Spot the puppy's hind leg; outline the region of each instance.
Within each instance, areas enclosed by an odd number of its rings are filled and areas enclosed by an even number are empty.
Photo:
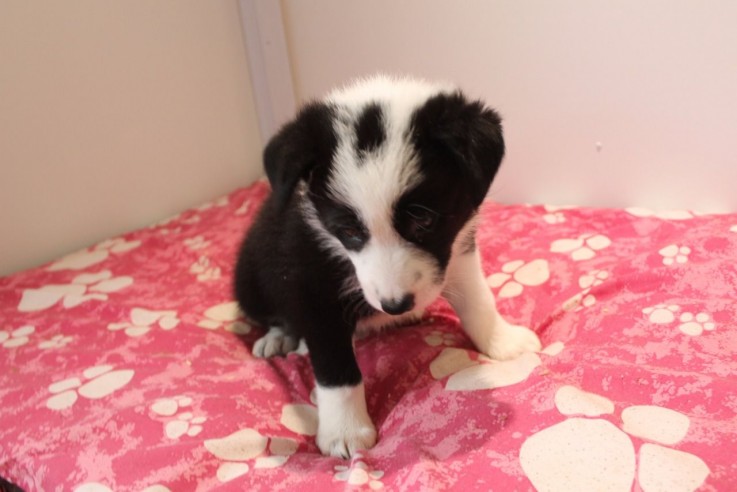
[[[542,347],[536,333],[525,327],[511,324],[504,320],[497,310],[493,295],[485,279],[478,250],[475,248],[453,258],[448,266],[448,280],[445,295],[460,318],[464,330],[469,336],[479,351],[494,359],[505,360],[514,358],[525,352],[539,351]]]
[[[299,339],[286,333],[281,327],[271,326],[266,334],[255,342],[251,353],[256,357],[261,358],[267,358],[279,355],[285,355],[296,350],[299,344]]]

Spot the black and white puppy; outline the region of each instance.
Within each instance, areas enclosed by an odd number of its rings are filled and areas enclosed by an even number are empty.
[[[235,295],[246,316],[269,330],[253,347],[254,356],[267,357],[293,352],[304,338],[315,374],[319,421],[316,444],[324,454],[345,457],[376,444],[376,430],[367,412],[363,383],[352,344],[355,331],[417,319],[431,302],[443,293],[458,314],[464,329],[479,351],[495,359],[508,359],[541,348],[537,336],[527,328],[509,324],[500,316],[482,270],[474,235],[478,211],[505,153],[499,114],[477,101],[470,101],[454,86],[378,76],[330,93],[324,100],[306,105],[267,145],[263,160],[272,190],[242,246],[235,274]]]

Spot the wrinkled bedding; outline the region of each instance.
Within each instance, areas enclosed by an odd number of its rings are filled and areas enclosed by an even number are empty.
[[[624,210],[485,204],[478,238],[488,280],[502,314],[510,321],[531,327],[541,336],[544,351],[499,364],[476,353],[445,300],[436,301],[420,323],[357,340],[356,351],[366,384],[368,407],[379,431],[379,444],[348,461],[320,456],[315,441],[314,381],[306,354],[264,360],[251,357],[250,348],[263,331],[243,321],[232,300],[230,278],[238,244],[269,188],[260,182],[153,226],[106,241],[43,266],[0,279],[0,476],[28,490],[130,491],[231,490],[635,490],[737,490],[737,304],[737,215],[699,215],[684,211]]]

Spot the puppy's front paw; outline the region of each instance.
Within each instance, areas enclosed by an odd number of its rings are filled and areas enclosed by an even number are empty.
[[[490,346],[488,356],[496,360],[506,360],[513,359],[527,352],[539,352],[541,349],[541,343],[537,335],[531,330],[523,326],[513,325],[505,322],[495,329],[495,336]]]
[[[262,358],[266,358],[278,355],[285,355],[297,349],[300,341],[296,338],[288,335],[281,329],[277,327],[271,327],[267,333],[255,342],[251,353],[256,357]]]
[[[358,450],[365,449],[369,449],[375,445],[377,434],[374,426],[370,419],[361,421],[356,419],[354,420],[339,422],[320,422],[318,428],[316,441],[319,448],[323,454],[347,459],[354,455]]]

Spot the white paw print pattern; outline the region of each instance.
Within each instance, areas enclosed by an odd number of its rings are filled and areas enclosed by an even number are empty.
[[[248,472],[252,467],[256,469],[265,468],[275,468],[281,466],[288,461],[289,457],[297,451],[298,442],[290,438],[280,437],[269,437],[262,435],[254,429],[246,428],[237,431],[223,438],[205,440],[204,445],[207,450],[222,461],[216,473],[219,482],[228,482]]]
[[[609,272],[601,270],[594,270],[583,275],[579,279],[579,287],[584,289],[563,304],[563,309],[567,311],[579,311],[585,308],[593,306],[596,302],[596,297],[590,293],[592,288],[600,285],[610,277]]]
[[[306,436],[314,436],[317,434],[318,420],[316,393],[314,388],[310,394],[310,399],[311,403],[289,404],[283,406],[280,421],[282,425],[294,433]]]
[[[335,473],[333,479],[345,482],[349,485],[356,486],[368,485],[371,490],[381,490],[384,486],[380,479],[383,477],[384,473],[382,470],[373,470],[364,462],[362,453],[355,453],[353,462],[350,467],[343,465],[334,466]]]
[[[114,366],[102,365],[89,368],[83,371],[83,378],[88,380],[83,384],[80,378],[75,377],[55,382],[47,388],[53,395],[46,402],[47,408],[54,410],[62,410],[70,407],[78,400],[78,396],[90,399],[99,399],[109,395],[128,384],[134,376],[134,370],[112,370]]]
[[[176,311],[171,310],[153,311],[142,308],[133,308],[130,314],[131,322],[116,322],[108,324],[107,328],[111,331],[125,330],[126,334],[131,337],[136,337],[141,336],[149,332],[154,324],[158,324],[161,329],[170,330],[176,327],[180,321],[177,317]]]
[[[575,239],[562,239],[554,241],[551,245],[550,251],[557,253],[570,253],[573,260],[576,261],[588,260],[596,256],[596,252],[606,248],[611,245],[611,240],[607,237],[601,234],[584,234]]]
[[[629,213],[637,217],[653,217],[668,220],[686,220],[694,218],[694,213],[684,210],[674,210],[654,211],[649,209],[637,207],[631,207],[624,210]]]
[[[557,224],[565,222],[566,220],[565,216],[562,212],[562,210],[571,209],[571,206],[556,206],[544,205],[544,208],[547,213],[543,215],[543,219],[546,223],[551,224]]]
[[[61,301],[64,308],[72,308],[91,300],[104,301],[108,299],[108,294],[120,290],[133,284],[133,278],[126,276],[114,277],[108,269],[94,274],[81,274],[74,278],[71,284],[50,284],[37,289],[28,289],[24,290],[17,309],[22,312],[31,312],[44,310]]]
[[[235,210],[234,214],[237,215],[245,215],[248,211],[250,207],[250,200],[245,200],[241,206],[237,209]]]
[[[5,348],[15,348],[27,344],[30,340],[30,335],[35,332],[35,327],[30,325],[25,325],[11,332],[3,331],[5,330],[0,331],[0,343]]]
[[[680,322],[679,329],[682,333],[692,336],[697,336],[702,334],[704,330],[708,331],[712,331],[717,327],[708,313],[700,312],[694,315],[692,312],[685,312],[679,317]]]
[[[60,334],[54,336],[50,339],[42,341],[38,345],[39,348],[45,350],[60,348],[62,348],[68,344],[73,340],[73,336],[67,336]]]
[[[64,257],[47,267],[49,271],[70,270],[81,270],[106,260],[111,253],[121,254],[141,246],[141,240],[127,241],[120,238],[104,241],[91,248],[73,253]]]
[[[536,367],[540,366],[542,362],[539,355],[531,352],[525,353],[514,359],[503,361],[495,361],[481,354],[475,354],[475,359],[470,358],[468,350],[456,348],[445,348],[430,364],[429,369],[433,378],[439,380],[449,377],[445,384],[445,389],[449,391],[466,391],[491,389],[514,385],[527,379]],[[563,342],[555,342],[540,352],[553,357],[563,350]]]
[[[251,330],[251,326],[239,319],[242,315],[236,301],[232,301],[213,306],[205,311],[203,319],[196,324],[204,329],[214,330],[222,327],[227,331],[238,334],[248,334]]]
[[[502,272],[493,274],[487,277],[487,282],[490,287],[495,288],[502,287],[496,295],[501,298],[509,298],[519,296],[523,291],[525,286],[529,287],[542,285],[549,279],[550,275],[548,262],[544,259],[535,259],[527,263],[523,260],[516,260],[505,263],[502,267]]]
[[[441,346],[439,345],[451,346],[456,343],[456,338],[453,334],[449,333],[445,333],[438,330],[434,330],[427,335],[424,339],[427,344],[431,346]]]
[[[195,214],[182,218],[183,214],[181,213],[162,220],[151,226],[151,228],[159,228],[159,233],[163,235],[178,234],[182,232],[182,226],[172,227],[165,227],[173,222],[177,221],[182,224],[189,225],[195,224],[201,222],[201,216]]]
[[[671,244],[659,250],[659,254],[663,257],[662,261],[664,265],[682,264],[687,263],[691,250],[688,246],[679,246],[675,244]]]
[[[615,406],[608,398],[581,390],[572,386],[563,386],[555,394],[555,404],[559,412],[569,418],[561,422],[537,432],[526,439],[520,450],[520,462],[525,473],[536,488],[549,491],[592,490],[631,490],[635,481],[644,492],[658,491],[683,492],[696,490],[711,472],[704,461],[692,454],[667,447],[679,443],[686,435],[691,422],[687,416],[673,410],[657,406],[630,406],[621,413],[621,429],[607,420],[595,417],[614,413]],[[636,465],[637,454],[630,435],[652,442],[643,444],[639,450],[639,464]]]
[[[712,331],[716,329],[716,325],[709,313],[703,312],[699,312],[695,314],[691,312],[684,312],[679,316],[680,306],[673,304],[659,304],[642,309],[649,321],[656,324],[670,324],[678,320],[678,327],[681,332],[690,336],[696,336],[700,335],[706,331]]]
[[[185,239],[183,242],[187,248],[194,251],[208,247],[211,244],[210,241],[205,240],[202,234],[194,237]]]
[[[735,225],[729,228],[730,232],[736,232],[737,234],[737,225]]]
[[[197,210],[202,211],[208,210],[215,207],[221,207],[226,206],[229,202],[229,196],[224,196],[217,199],[203,204],[196,208]]]
[[[198,435],[203,429],[202,425],[208,418],[201,416],[194,416],[193,412],[185,411],[173,418],[167,421],[164,426],[164,432],[167,437],[171,439],[177,439],[185,434],[191,437]],[[151,405],[150,410],[160,417],[172,417],[183,408],[191,406],[192,402],[192,398],[182,395],[178,395],[172,397],[159,399],[155,403]]]
[[[647,316],[649,321],[656,324],[669,324],[676,320],[675,315],[679,311],[680,307],[674,304],[661,304],[663,303],[644,308],[642,312]]]
[[[200,256],[197,261],[190,266],[189,272],[194,275],[196,275],[198,281],[203,282],[221,279],[221,267],[213,266],[211,260],[206,256]]]

